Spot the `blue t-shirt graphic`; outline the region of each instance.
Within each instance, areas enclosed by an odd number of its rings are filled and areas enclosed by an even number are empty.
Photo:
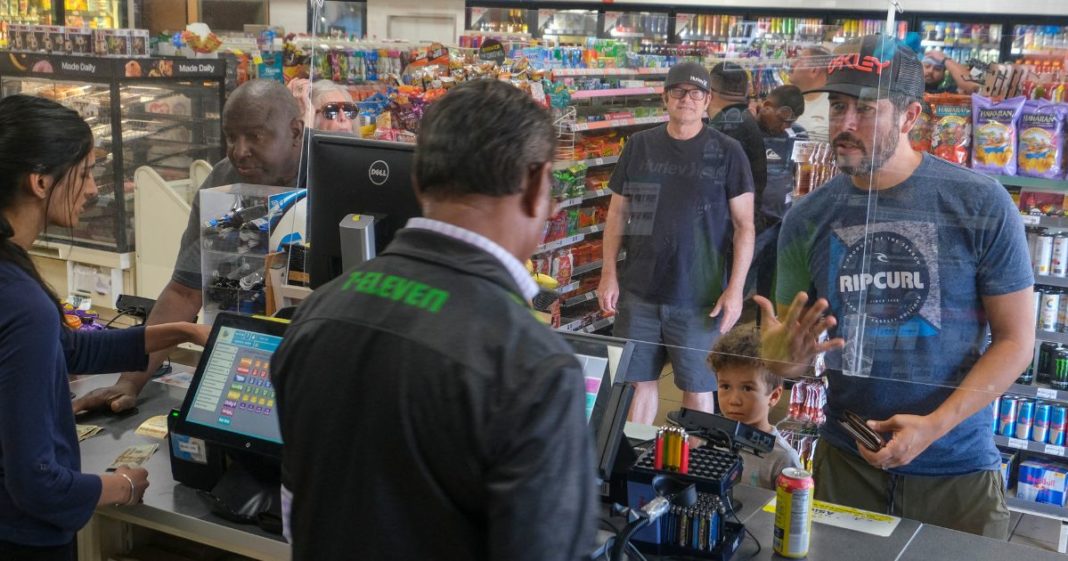
[[[836,423],[846,409],[872,419],[886,419],[896,414],[928,415],[948,398],[985,350],[988,325],[981,297],[1008,294],[1034,285],[1023,223],[1005,188],[990,178],[927,155],[912,176],[898,186],[872,193],[855,187],[849,177],[840,175],[794,204],[785,219],[779,241],[777,302],[789,303],[800,290],[827,299],[839,324],[831,335],[845,338],[845,349],[827,354],[829,390],[824,438],[834,446],[856,452],[856,443]],[[923,475],[954,475],[998,468],[1001,459],[992,439],[992,406],[988,406],[956,427],[897,473]]]

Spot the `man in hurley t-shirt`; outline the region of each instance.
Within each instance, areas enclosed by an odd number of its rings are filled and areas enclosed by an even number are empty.
[[[914,53],[885,38],[870,36],[844,46],[828,66],[830,132],[842,174],[795,203],[785,219],[779,241],[777,302],[789,311],[777,322],[767,299],[761,302],[768,324],[763,337],[766,358],[777,361],[780,374],[798,376],[817,353],[826,350],[829,382],[827,417],[813,464],[817,499],[882,512],[1005,540],[1010,516],[1005,505],[999,453],[993,442],[991,402],[1010,386],[1031,359],[1034,341],[1033,280],[1022,222],[1007,192],[995,180],[911,149],[907,136],[922,112],[923,69]],[[841,427],[845,411],[856,412],[887,441],[877,453],[867,450]],[[818,337],[826,328],[833,339],[820,344]],[[986,345],[987,329],[992,333],[992,344]]]
[[[652,424],[658,408],[658,381],[666,359],[670,356],[676,384],[683,392],[683,407],[712,412],[716,379],[704,359],[718,335],[731,329],[741,313],[744,281],[753,253],[753,181],[743,149],[736,141],[701,123],[709,102],[710,78],[703,65],[683,62],[671,68],[665,82],[664,99],[669,115],[668,124],[633,134],[625,146],[608,186],[613,190],[605,232],[602,277],[597,291],[601,309],[610,314],[619,310],[613,334],[636,341],[626,379],[636,387],[630,420]],[[620,248],[627,252],[617,277],[616,264]],[[731,247],[734,257],[726,258]]]

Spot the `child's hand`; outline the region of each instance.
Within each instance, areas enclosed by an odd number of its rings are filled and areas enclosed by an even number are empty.
[[[832,328],[838,323],[833,316],[823,314],[829,307],[827,300],[822,298],[810,307],[806,307],[808,295],[800,291],[791,304],[782,322],[776,317],[773,306],[770,301],[761,296],[754,296],[754,301],[760,306],[762,314],[761,355],[773,372],[781,376],[792,378],[804,373],[818,354],[831,350],[844,347],[845,341],[841,338],[830,339],[822,343],[818,342],[822,331]]]

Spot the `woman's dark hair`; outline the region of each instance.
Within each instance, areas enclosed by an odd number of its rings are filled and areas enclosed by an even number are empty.
[[[0,211],[6,210],[15,205],[29,173],[37,173],[51,177],[58,183],[76,171],[75,166],[86,159],[93,147],[92,130],[77,112],[47,99],[23,95],[14,95],[0,100]],[[26,250],[13,241],[14,231],[12,226],[0,212],[0,261],[6,261],[14,264],[35,280],[56,304],[57,309],[62,319],[62,309],[55,293],[41,277]],[[53,189],[49,192],[47,204],[51,204]]]

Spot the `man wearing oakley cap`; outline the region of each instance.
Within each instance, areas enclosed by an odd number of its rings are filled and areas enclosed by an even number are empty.
[[[802,374],[816,354],[825,350],[829,384],[826,417],[813,465],[817,499],[891,514],[999,539],[1008,537],[1009,514],[1005,504],[999,453],[993,442],[991,404],[1030,363],[1034,343],[1033,280],[1021,217],[1004,188],[995,180],[912,149],[907,136],[922,112],[923,68],[915,54],[888,38],[869,36],[844,45],[828,65],[830,131],[841,174],[798,201],[784,219],[779,242],[777,298],[780,314],[776,321],[769,301],[760,301],[765,315],[764,351],[783,376]],[[874,452],[852,437],[842,424],[848,410],[859,415],[885,442]],[[821,343],[817,337],[826,329],[832,339]],[[993,344],[985,344],[989,328]]]
[[[617,314],[614,334],[637,342],[627,378],[636,388],[630,419],[652,424],[658,407],[658,380],[666,360],[670,357],[677,385],[683,392],[683,407],[712,412],[717,379],[704,360],[715,339],[734,325],[741,312],[744,281],[753,254],[753,183],[745,153],[736,141],[702,123],[709,104],[710,77],[703,65],[686,62],[670,68],[663,96],[670,120],[667,124],[633,134],[626,144],[608,186],[613,190],[604,238],[603,271],[597,293],[602,311]],[[621,249],[626,251],[626,260],[616,266]]]

